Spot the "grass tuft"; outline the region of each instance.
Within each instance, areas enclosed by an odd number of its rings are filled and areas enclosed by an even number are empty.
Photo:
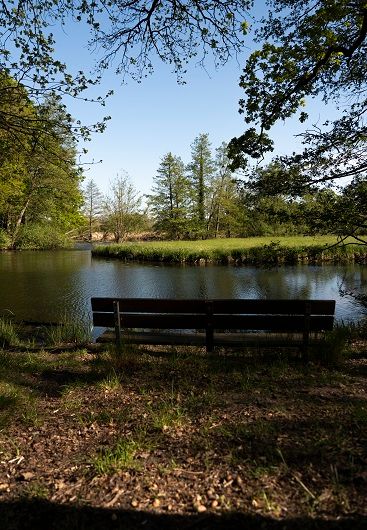
[[[75,344],[81,346],[88,344],[92,341],[91,330],[91,326],[89,321],[73,319],[69,316],[65,315],[61,320],[60,324],[45,329],[45,343],[52,346],[63,344]]]
[[[116,372],[113,368],[112,371],[101,381],[98,384],[99,387],[106,391],[113,391],[119,389],[121,386],[121,378]]]
[[[18,332],[16,325],[12,321],[7,318],[0,318],[0,348],[6,348],[16,346],[20,343],[19,339]]]
[[[122,469],[129,468],[134,468],[138,467],[138,463],[135,458],[136,453],[139,449],[139,444],[134,441],[123,439],[118,441],[116,445],[113,447],[102,448],[95,458],[92,461],[92,466],[95,472],[99,475],[109,474]]]

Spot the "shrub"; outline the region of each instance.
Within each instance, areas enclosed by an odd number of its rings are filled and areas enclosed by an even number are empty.
[[[37,249],[41,250],[63,248],[69,245],[69,242],[66,236],[55,226],[44,224],[33,224],[25,225],[21,227],[15,241],[15,247],[18,249]]]
[[[5,230],[1,229],[0,230],[0,249],[8,248],[10,246],[11,242],[9,235],[7,234]]]

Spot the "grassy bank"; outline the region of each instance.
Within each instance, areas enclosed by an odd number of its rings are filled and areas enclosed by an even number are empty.
[[[96,356],[84,349],[77,352],[52,355],[42,352],[31,355],[25,351],[0,352],[0,518],[2,528],[21,529],[46,527],[59,529],[136,528],[215,528],[328,529],[363,528],[367,518],[365,469],[367,463],[366,442],[367,409],[364,391],[367,365],[363,360],[350,361],[337,370],[314,365],[303,366],[273,355],[272,360],[227,354],[207,356],[200,350],[177,349],[129,350],[121,359],[107,351]]]
[[[91,334],[91,325],[88,319],[80,320],[66,316],[57,323],[35,323],[14,322],[11,318],[0,317],[0,348],[13,348],[11,349],[21,348],[31,350],[31,349],[50,348],[65,346],[72,347],[83,346],[91,343],[92,339]]]
[[[210,263],[237,264],[285,264],[359,261],[364,262],[367,258],[367,248],[359,245],[331,246],[336,243],[336,238],[332,236],[307,237],[295,236],[293,237],[262,237],[242,239],[218,239],[199,241],[176,241],[129,243],[105,245],[100,245],[92,250],[93,256],[152,262],[200,264]]]

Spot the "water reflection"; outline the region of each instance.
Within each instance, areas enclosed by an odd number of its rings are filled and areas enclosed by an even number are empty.
[[[367,292],[367,268],[362,265],[349,264],[345,266],[339,265],[310,266],[304,265],[274,268],[211,266],[206,267],[128,264],[115,260],[92,259],[89,250],[76,250],[72,251],[0,253],[0,314],[10,309],[20,319],[47,321],[58,320],[66,312],[79,317],[90,312],[90,297],[95,296],[182,298],[191,297],[244,298],[321,298],[337,300],[337,316],[339,320],[358,320],[362,313],[361,307],[349,298],[339,296],[339,288]]]

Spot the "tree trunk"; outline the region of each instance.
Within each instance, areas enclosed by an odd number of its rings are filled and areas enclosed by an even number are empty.
[[[16,238],[18,234],[19,230],[24,218],[24,216],[29,205],[30,201],[30,196],[29,196],[25,204],[19,214],[17,218],[11,240],[11,247],[14,248],[15,246]]]

